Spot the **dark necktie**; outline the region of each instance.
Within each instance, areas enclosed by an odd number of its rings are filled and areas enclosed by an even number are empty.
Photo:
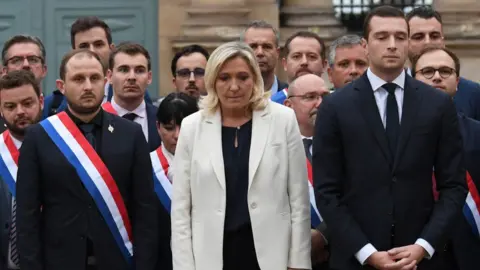
[[[87,140],[94,149],[96,149],[96,143],[94,133],[93,135],[94,124],[82,124],[81,123],[80,128],[82,131]]]
[[[393,83],[387,83],[382,86],[388,93],[386,111],[386,132],[390,150],[394,159],[397,147],[398,135],[400,128],[399,114],[398,107],[395,95],[395,90],[397,87],[397,85]]]
[[[312,157],[310,152],[310,148],[312,144],[312,139],[304,138],[303,140],[304,148],[306,155],[309,161],[312,162]]]
[[[131,121],[134,121],[137,116],[135,113],[128,113],[122,116],[122,117]]]
[[[17,247],[17,243],[16,218],[16,201],[14,197],[12,200],[11,225],[10,230],[10,239],[9,237],[10,243],[10,259],[12,263],[16,266],[20,265],[19,264],[19,256]]]

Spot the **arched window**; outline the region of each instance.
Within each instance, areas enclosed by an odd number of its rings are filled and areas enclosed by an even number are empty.
[[[362,31],[364,19],[369,11],[374,8],[381,5],[391,5],[397,7],[401,9],[406,13],[415,7],[428,5],[432,5],[433,0],[332,0],[336,15],[337,18],[347,27],[350,32],[361,33]]]

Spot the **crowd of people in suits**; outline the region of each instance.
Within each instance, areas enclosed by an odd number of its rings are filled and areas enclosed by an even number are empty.
[[[158,101],[152,101],[147,89],[152,81],[150,53],[141,45],[131,41],[114,44],[109,26],[97,17],[79,17],[71,26],[71,50],[62,57],[55,91],[45,97],[41,84],[47,73],[45,49],[39,38],[19,34],[5,42],[2,52],[3,67],[0,82],[0,108],[3,132],[0,139],[0,270],[100,270],[121,269],[155,270],[316,269],[347,270],[364,269],[477,270],[480,249],[480,85],[460,76],[460,59],[445,46],[441,14],[428,7],[418,7],[407,14],[386,4],[371,10],[365,20],[363,37],[347,34],[331,42],[329,49],[317,34],[307,31],[296,32],[286,39],[281,62],[289,81],[281,82],[275,73],[280,57],[279,32],[266,21],[251,21],[237,41],[223,43],[211,53],[199,45],[188,45],[175,53],[171,65],[173,92]],[[321,77],[326,72],[333,89]]]

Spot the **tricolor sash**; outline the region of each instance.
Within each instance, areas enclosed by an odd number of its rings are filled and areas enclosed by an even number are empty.
[[[151,152],[151,158],[153,170],[154,189],[160,201],[165,208],[170,214],[171,208],[171,201],[172,185],[171,181],[167,177],[168,173],[169,165],[167,160],[163,153],[161,145],[157,150]]]
[[[105,111],[115,115],[119,115],[118,114],[114,108],[113,107],[111,103],[112,102],[106,102],[102,104],[102,107]]]
[[[126,208],[124,202],[117,185],[108,169],[95,150],[88,142],[84,136],[75,124],[65,112],[61,112],[42,121],[40,123],[50,138],[65,156],[69,162],[76,170],[82,182],[94,200],[99,210],[106,222],[115,240],[127,262],[131,265],[133,253],[131,226]]]
[[[476,236],[480,238],[480,196],[478,190],[468,171],[466,177],[469,191],[467,195],[466,202],[463,208],[463,212],[468,222],[472,227],[473,231]]]
[[[309,195],[311,207],[311,224],[313,228],[316,228],[322,221],[323,220],[320,214],[316,205],[316,203],[313,185],[313,179],[312,166],[308,158],[307,159],[307,163],[308,181]]]
[[[16,195],[16,185],[18,166],[19,151],[15,145],[8,130],[3,132],[0,139],[0,174],[7,185],[13,197],[17,196]]]

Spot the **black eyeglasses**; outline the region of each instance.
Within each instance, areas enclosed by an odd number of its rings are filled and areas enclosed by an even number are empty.
[[[7,62],[8,63],[17,67],[23,65],[25,58],[29,64],[30,65],[35,66],[33,65],[38,65],[42,63],[43,63],[43,58],[38,56],[33,56],[14,56],[8,59]]]
[[[194,77],[203,77],[205,74],[205,69],[201,68],[196,68],[192,70],[188,69],[189,68],[185,68],[176,71],[176,76],[185,79],[191,78],[190,77],[193,72]]]
[[[438,71],[439,75],[444,79],[446,79],[450,77],[453,73],[456,73],[456,70],[452,68],[444,66],[440,67],[441,68],[426,67],[418,71],[421,74],[427,79],[429,79],[433,78],[436,72]]]

